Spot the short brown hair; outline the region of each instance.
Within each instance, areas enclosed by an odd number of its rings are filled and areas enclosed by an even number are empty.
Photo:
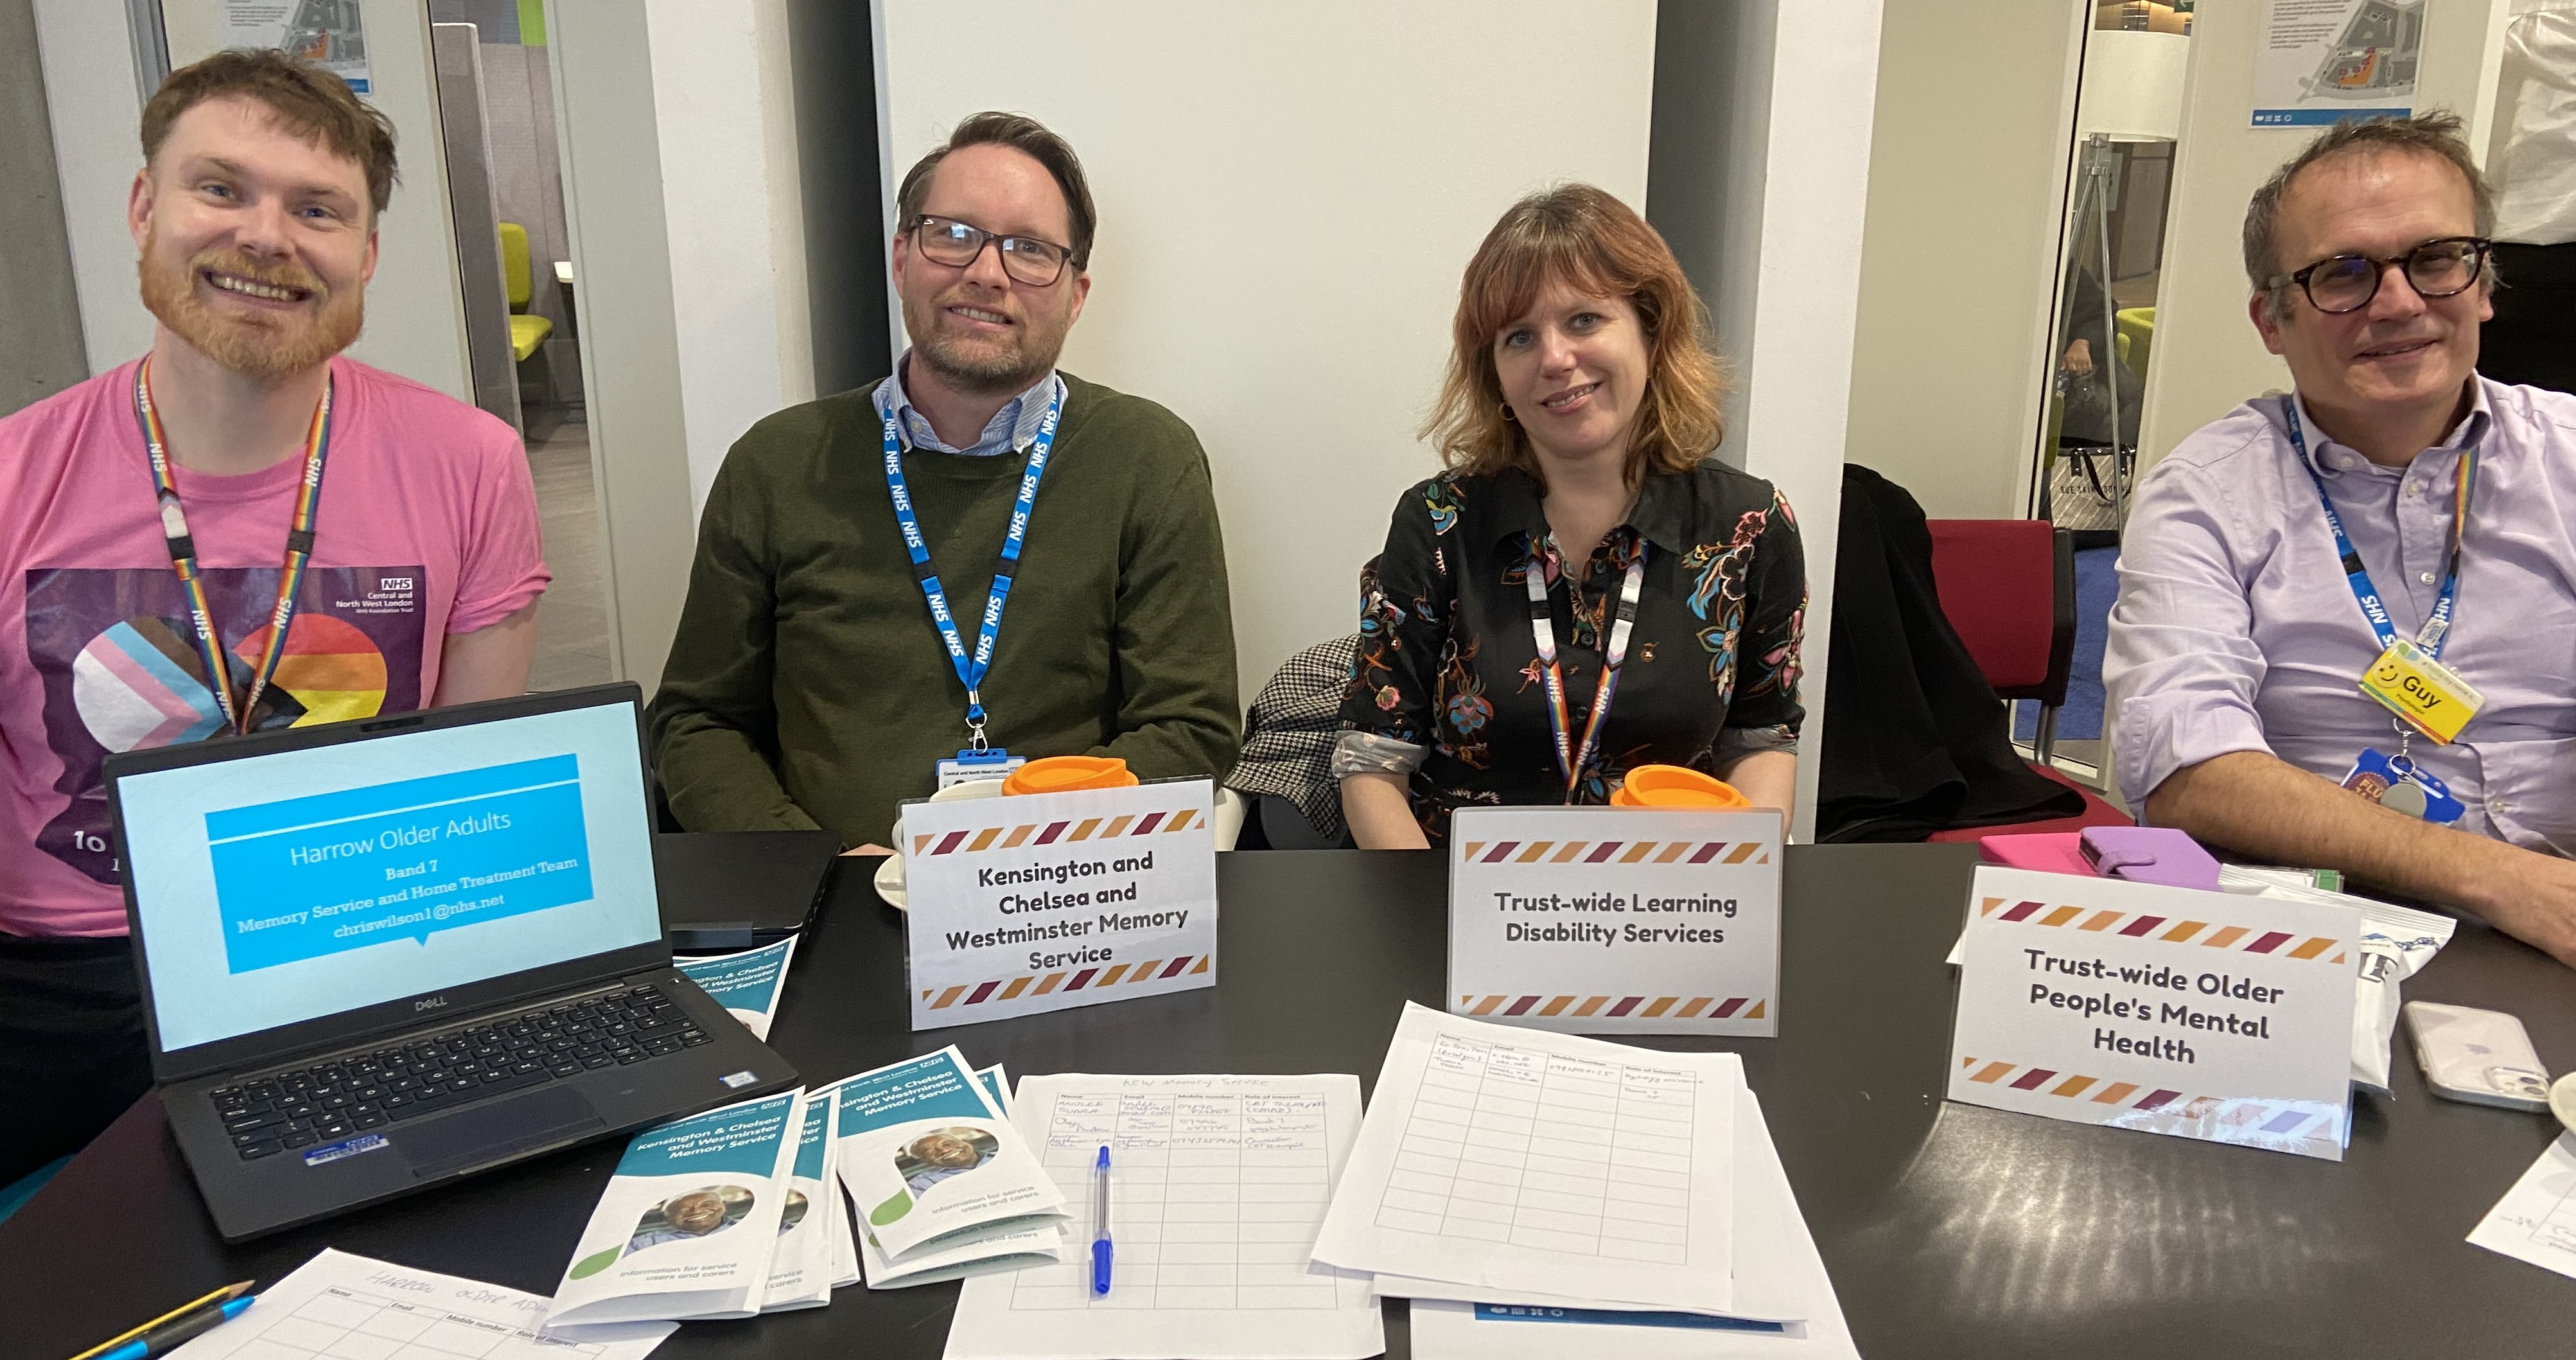
[[[279,127],[364,168],[373,214],[384,213],[398,178],[394,128],[385,114],[360,100],[341,78],[310,63],[271,49],[227,49],[171,73],[143,109],[140,138],[147,166],[153,161],[180,115],[205,100],[238,95],[264,104]]]
[[[2460,135],[2463,121],[2454,113],[2436,111],[2408,117],[2377,117],[2344,121],[2325,130],[2267,180],[2249,202],[2242,237],[2243,262],[2254,292],[2264,297],[2267,311],[2275,321],[2283,318],[2286,289],[2269,286],[2285,269],[2278,255],[2278,219],[2281,205],[2298,174],[2314,165],[2339,156],[2403,152],[2443,158],[2463,176],[2474,200],[2473,232],[2482,238],[2493,234],[2497,198]],[[2491,262],[2481,284],[2492,289],[2495,279]]]
[[[1072,239],[1067,243],[1075,270],[1086,269],[1096,230],[1096,210],[1081,163],[1069,144],[1037,121],[1021,114],[988,110],[970,115],[958,123],[947,140],[917,161],[902,180],[898,194],[898,232],[908,230],[923,209],[933,172],[950,153],[968,146],[988,144],[1011,147],[1037,160],[1052,176],[1066,201]]]
[[[1453,326],[1453,350],[1437,404],[1422,430],[1452,471],[1484,475],[1517,467],[1545,481],[1521,425],[1507,418],[1492,346],[1505,325],[1525,313],[1549,283],[1562,281],[1587,292],[1625,298],[1634,309],[1650,344],[1646,400],[1631,432],[1626,467],[1631,482],[1647,471],[1680,472],[1699,464],[1724,437],[1719,403],[1727,388],[1723,364],[1710,351],[1708,313],[1661,235],[1626,204],[1595,186],[1568,183],[1521,199],[1494,225],[1465,270]]]

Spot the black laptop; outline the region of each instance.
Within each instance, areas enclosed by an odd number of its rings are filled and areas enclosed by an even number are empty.
[[[707,833],[667,832],[655,837],[657,876],[666,930],[673,948],[679,952],[746,950],[801,933],[818,912],[841,849],[837,834],[826,830],[757,830]]]
[[[636,688],[630,683],[119,754],[105,764],[156,1079],[174,1133],[225,1241],[240,1241],[585,1141],[609,1137],[792,1085],[797,1074],[672,966],[657,897]]]

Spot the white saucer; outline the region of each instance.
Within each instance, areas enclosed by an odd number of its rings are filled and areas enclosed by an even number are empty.
[[[881,898],[898,910],[908,910],[904,853],[900,848],[902,841],[901,825],[899,820],[887,839],[898,848],[882,862],[872,881]],[[995,778],[974,780],[949,786],[938,791],[927,802],[946,803],[991,798],[1003,796],[1003,781]]]
[[[2562,1125],[2569,1130],[2576,1130],[2576,1072],[2572,1072],[2557,1079],[2549,1089],[2549,1107]]]
[[[898,910],[907,910],[907,894],[904,875],[905,865],[903,857],[899,853],[886,856],[873,876],[874,889],[884,901]]]

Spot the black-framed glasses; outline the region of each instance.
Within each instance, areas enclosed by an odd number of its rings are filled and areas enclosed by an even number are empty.
[[[2473,286],[2486,270],[2492,243],[2484,238],[2465,236],[2427,240],[2401,255],[2383,259],[2351,254],[2332,256],[2296,271],[2271,278],[2265,286],[2277,289],[2296,282],[2319,312],[2344,315],[2370,305],[2377,294],[2387,266],[2403,266],[2409,285],[2424,299],[2449,298]]]
[[[914,218],[909,228],[922,255],[936,264],[959,268],[971,266],[989,243],[996,243],[1003,268],[1012,279],[1030,287],[1047,287],[1057,282],[1073,255],[1070,247],[1033,237],[998,235],[962,221],[925,214]]]

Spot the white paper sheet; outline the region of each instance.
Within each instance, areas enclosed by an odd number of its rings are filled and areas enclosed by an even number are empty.
[[[1735,1160],[1734,1305],[1719,1316],[1784,1323],[1801,1330],[1807,1318],[1838,1312],[1829,1285],[1820,1296],[1810,1288],[1803,1260],[1814,1253],[1808,1246],[1803,1257],[1792,1224],[1802,1233],[1804,1223],[1754,1094],[1748,1089],[1738,1092]],[[1631,1308],[1552,1292],[1463,1287],[1450,1283],[1379,1274],[1372,1283],[1381,1296],[1616,1310]]]
[[[2471,1244],[2571,1277],[2576,1277],[2576,1133],[2561,1133],[2465,1239]]]
[[[1067,1226],[1073,1262],[969,1279],[963,1287],[947,1343],[947,1360],[1175,1360],[1180,1359],[1359,1360],[1385,1350],[1381,1309],[1362,1278],[1309,1264],[1314,1235],[1358,1134],[1363,1103],[1353,1076],[1186,1076],[1053,1075],[1022,1078],[1013,1115],[1079,1214]],[[1110,1294],[1096,1300],[1089,1291],[1090,1169],[1103,1143],[1112,1148],[1111,1215],[1115,1263]]]
[[[1569,1356],[1617,1356],[1624,1360],[1734,1360],[1738,1357],[1790,1356],[1805,1360],[1859,1360],[1829,1277],[1797,1205],[1752,1093],[1739,1096],[1737,1132],[1740,1164],[1751,1163],[1752,1176],[1739,1171],[1739,1195],[1751,1199],[1758,1186],[1779,1209],[1774,1224],[1765,1224],[1749,1203],[1737,1237],[1738,1295],[1745,1305],[1798,1314],[1806,1322],[1777,1334],[1649,1325],[1607,1325],[1543,1317],[1477,1318],[1473,1303],[1417,1299],[1410,1305],[1411,1344],[1417,1360],[1557,1360]],[[1765,1302],[1776,1293],[1780,1305]],[[1547,1305],[1543,1295],[1530,1302]]]
[[[399,1267],[327,1248],[259,1295],[251,1309],[173,1352],[179,1360],[315,1360],[319,1357],[366,1357],[370,1360],[455,1360],[466,1355],[488,1360],[641,1360],[677,1328],[670,1322],[625,1323],[536,1333],[551,1299],[465,1279]]]
[[[1731,1309],[1736,1093],[1744,1088],[1740,1060],[1726,1053],[1668,1053],[1463,1019],[1408,1003],[1380,1077],[1357,1148],[1316,1243],[1316,1259],[1343,1268],[1492,1288],[1541,1291],[1650,1307],[1721,1313]]]

